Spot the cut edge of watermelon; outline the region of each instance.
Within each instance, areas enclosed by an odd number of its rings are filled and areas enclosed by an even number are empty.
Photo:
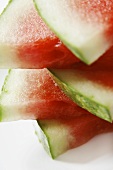
[[[47,69],[51,72],[50,73],[54,80],[67,96],[79,106],[84,109],[91,113],[92,114],[98,117],[100,117],[100,118],[109,122],[112,123],[112,117],[108,108],[105,106],[91,99],[84,95],[80,92],[76,90],[74,92],[71,86],[67,84],[65,83],[67,82],[62,81],[61,77],[56,73],[58,72],[57,68],[55,73],[55,69]]]
[[[4,91],[7,92],[7,89],[6,91],[5,86],[9,77],[9,73],[10,74],[12,69],[9,69],[7,75],[5,77],[4,82],[1,89],[0,96],[0,102]],[[3,108],[0,104],[0,121],[1,123],[5,116],[5,118],[8,117],[3,114]]]
[[[37,121],[33,122],[34,130],[35,128],[35,133],[38,138],[39,142],[41,143],[45,150],[52,159],[56,159],[55,158],[52,153],[51,151],[50,142],[48,137],[46,133],[40,123],[40,121],[36,120]]]
[[[2,15],[6,10],[10,4],[13,0],[8,0],[7,4],[6,5],[2,11],[0,13],[0,18]]]
[[[51,158],[54,159],[58,157],[58,156],[62,154],[66,151],[67,151],[69,147],[69,143],[68,142],[73,140],[73,137],[69,137],[68,141],[67,138],[67,137],[69,133],[69,129],[68,127],[63,124],[59,122],[56,122],[56,120],[51,121],[51,119],[49,123],[50,126],[45,128],[44,126],[43,119],[42,121],[38,120],[35,122],[38,124],[34,124],[35,130],[35,134],[38,136],[39,140],[42,144],[44,148]],[[62,133],[60,134],[58,135],[58,128],[58,124],[55,123],[59,123],[59,130],[62,129]],[[62,140],[62,144],[60,143],[60,139]],[[53,130],[52,132],[51,130],[51,125]],[[55,148],[57,147],[53,147],[57,145],[59,147]],[[53,135],[55,135],[54,138],[53,140]],[[57,134],[58,136],[58,140],[57,138]],[[65,126],[65,128],[63,127]],[[48,135],[49,133],[49,137]]]

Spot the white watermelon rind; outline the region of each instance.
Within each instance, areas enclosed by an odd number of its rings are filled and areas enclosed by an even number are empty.
[[[102,104],[97,101],[93,100],[93,98],[91,97],[87,97],[87,96],[83,94],[79,91],[75,89],[71,89],[73,88],[67,83],[63,81],[59,75],[59,71],[56,69],[49,69],[51,75],[60,88],[61,88],[66,95],[78,105],[82,108],[86,110],[100,118],[109,122],[112,122],[112,118],[113,120],[111,113],[112,115],[110,108],[105,105]],[[89,90],[91,90],[90,88]]]
[[[74,139],[73,138],[72,136],[68,136],[70,135],[69,130],[70,129],[59,121],[53,120],[38,120],[34,123],[35,133],[38,137],[39,140],[50,157],[53,159],[57,158],[58,156],[65,152],[69,149],[69,140],[70,142]],[[58,133],[59,132],[61,133]]]
[[[37,1],[33,0],[36,10],[37,8],[38,13],[43,20],[46,24],[47,25],[48,25],[48,26],[57,36],[61,38],[59,34],[51,27],[51,24],[50,26],[48,23],[42,15],[37,5],[36,6],[36,2]],[[77,55],[79,59],[80,59],[86,63],[88,64],[89,63],[90,64],[83,56],[79,49],[76,47],[74,47],[75,52],[74,50],[73,53]],[[64,38],[65,45],[68,46],[69,49],[72,49],[72,47],[70,47],[70,43],[69,45],[65,40]]]
[[[58,23],[56,25],[56,18],[52,16],[52,13],[51,16],[47,17],[47,15],[50,15],[48,10],[48,8],[46,13],[43,7],[44,2],[44,0],[42,2],[38,0],[33,0],[34,2],[34,4],[38,12],[38,13],[51,30],[54,32],[67,47],[72,53],[82,61],[88,65],[92,64],[94,62],[106,52],[112,45],[110,39],[109,41],[105,35],[105,31],[107,28],[107,26],[103,24],[103,25],[96,24],[97,28],[97,31],[95,33],[93,29],[95,29],[95,25],[92,26],[92,30],[90,34],[91,34],[86,41],[81,42],[81,39],[80,42],[76,41],[76,44],[74,40],[72,37],[72,34],[70,38],[66,30],[65,35],[61,35],[64,34],[64,33],[60,27]],[[49,0],[48,5],[46,4],[44,7],[47,6],[49,6],[50,7],[51,0],[50,2]],[[84,29],[84,24],[80,26],[82,27],[80,28]],[[88,30],[89,26],[88,25],[85,29]],[[49,21],[49,17],[53,17],[50,19]],[[81,36],[82,40],[83,39],[82,37],[82,33]],[[101,30],[100,33],[98,30]],[[60,17],[60,16],[61,15],[57,16]],[[53,22],[54,19],[55,22]],[[66,27],[65,30],[67,29]],[[51,8],[52,10],[52,7]],[[58,14],[58,11],[57,12]],[[52,20],[52,23],[51,21]],[[91,27],[91,24],[90,25]],[[57,28],[58,27],[60,28]]]

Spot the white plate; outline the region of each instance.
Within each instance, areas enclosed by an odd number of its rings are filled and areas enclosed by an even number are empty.
[[[33,124],[32,126],[33,121],[17,121],[19,122],[5,123],[0,123],[0,170],[76,170],[113,170],[113,133],[110,133],[102,135],[97,136],[91,140],[87,143],[75,149],[69,151],[62,155],[58,158],[56,160],[52,160],[47,154],[44,150],[41,144],[39,143],[34,131]],[[1,87],[5,76],[7,72],[7,70],[0,70],[0,87]]]

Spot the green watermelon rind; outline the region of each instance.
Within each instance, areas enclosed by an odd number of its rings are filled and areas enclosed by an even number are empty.
[[[9,68],[8,73],[5,78],[4,83],[1,90],[0,100],[1,102],[2,96],[5,94],[3,93],[7,93],[8,92],[6,87],[8,79],[9,79],[9,75],[10,75],[12,70],[10,69]],[[4,117],[3,108],[0,104],[0,121],[2,121]]]
[[[48,154],[52,159],[53,159],[57,158],[53,155],[51,146],[48,134],[47,135],[46,131],[41,124],[39,120],[37,120],[38,125],[40,129],[40,133],[39,135],[36,129],[35,131],[36,135],[37,135],[39,140]]]
[[[56,121],[55,119],[52,120],[37,120],[38,125],[37,123],[35,126],[35,132],[39,139],[39,140],[42,144],[44,148],[51,158],[54,159],[56,158],[65,152],[70,149],[69,143],[72,142],[74,136],[70,135],[70,130],[68,126],[60,122],[60,119]]]
[[[9,6],[12,2],[14,0],[9,0],[6,6],[0,14],[0,18],[1,17]]]
[[[62,81],[58,76],[58,75],[55,74],[54,70],[50,69],[47,69],[51,72],[50,73],[55,81],[58,85],[68,97],[69,97],[78,105],[82,108],[99,117],[102,119],[103,119],[109,122],[112,122],[112,118],[110,113],[109,108],[108,108],[105,106],[95,101],[94,101],[90,98],[89,98],[86,96],[82,94],[76,90],[72,91],[74,90],[67,84],[63,82]]]

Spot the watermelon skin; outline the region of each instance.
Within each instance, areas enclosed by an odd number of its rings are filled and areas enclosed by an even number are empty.
[[[112,112],[113,104],[112,100],[113,96],[113,69],[106,70],[106,68],[103,69],[105,70],[101,70],[75,69],[50,69],[51,74],[52,72],[53,78],[63,91],[68,96],[77,104],[81,107],[87,110],[91,113],[101,118],[110,122],[112,122],[113,120],[113,110]]]
[[[38,120],[38,127],[36,124],[35,127],[36,134],[38,134],[39,139],[43,145],[45,149],[53,159],[57,157],[63,153],[71,149],[75,148],[84,144],[90,140],[90,139],[99,134],[104,133],[112,132],[113,130],[113,124],[107,122],[93,115],[89,114],[90,115],[83,115],[75,118],[54,120]]]
[[[87,111],[83,110],[79,107],[64,94],[63,92],[53,80],[50,73],[47,69],[13,69],[9,71],[9,75],[7,76],[3,87],[2,90],[0,98],[0,105],[1,121],[9,121],[23,119],[50,119],[74,117],[79,116],[83,114],[89,114]]]
[[[3,68],[43,68],[47,67],[52,68],[66,68],[71,67],[73,63],[75,63],[79,61],[63,44],[49,29],[38,15],[33,3],[32,0],[22,0],[18,1],[14,0],[15,1],[10,1],[9,4],[6,9],[2,14],[0,17],[0,67]]]

